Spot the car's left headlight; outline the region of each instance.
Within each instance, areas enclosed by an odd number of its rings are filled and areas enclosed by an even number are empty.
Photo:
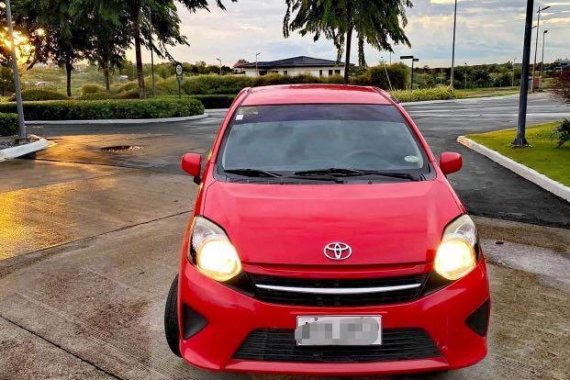
[[[476,248],[477,242],[477,233],[475,225],[471,218],[467,215],[462,215],[447,226],[444,232],[443,237],[436,254],[434,265],[436,272],[448,280],[456,280],[463,277],[468,273],[476,266],[477,260]]]
[[[194,219],[190,241],[191,251],[194,251],[194,257],[197,269],[205,275],[217,281],[224,282],[233,278],[241,272],[241,262],[235,248],[221,227],[202,217],[198,216]],[[193,254],[189,251],[189,259]]]

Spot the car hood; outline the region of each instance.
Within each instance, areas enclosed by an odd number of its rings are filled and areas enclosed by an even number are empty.
[[[463,212],[449,184],[443,180],[428,181],[369,184],[283,185],[216,182],[207,187],[204,202],[203,215],[221,226],[227,233],[244,263],[257,264],[305,265],[387,265],[421,263],[432,261],[443,231],[448,223]],[[338,261],[325,257],[324,247],[333,242],[343,242],[352,248],[352,255],[346,260]]]

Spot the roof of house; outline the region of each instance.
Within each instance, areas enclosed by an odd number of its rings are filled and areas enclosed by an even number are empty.
[[[333,66],[344,65],[342,62],[338,63],[336,62],[338,61],[321,59],[304,56],[295,57],[273,61],[261,61],[257,62],[257,67],[262,69],[277,68],[311,67],[329,67]],[[256,68],[256,63],[254,62],[248,63],[235,66],[241,68]]]
[[[326,104],[330,103],[343,104],[391,104],[391,100],[387,94],[372,87],[366,87],[350,85],[306,84],[297,84],[295,85],[288,85],[266,86],[252,88],[247,91],[241,104],[246,106],[265,105],[298,104]]]

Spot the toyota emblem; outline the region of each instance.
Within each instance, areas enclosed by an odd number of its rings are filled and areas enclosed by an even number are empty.
[[[348,244],[340,242],[334,242],[325,246],[324,251],[324,255],[328,258],[332,260],[340,261],[348,259],[352,253],[352,248]]]

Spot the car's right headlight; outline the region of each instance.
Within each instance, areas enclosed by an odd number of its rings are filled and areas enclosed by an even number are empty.
[[[217,281],[223,282],[232,279],[240,273],[242,268],[240,259],[235,248],[232,244],[224,231],[218,226],[212,222],[202,217],[198,216],[193,220],[192,233],[190,239],[190,251],[194,251],[194,257],[197,269],[205,275]],[[192,252],[189,252],[189,258],[192,259]]]
[[[456,280],[463,277],[468,273],[476,266],[477,258],[476,252],[477,238],[477,233],[475,225],[471,218],[467,215],[463,215],[455,220],[447,226],[444,232],[443,237],[436,254],[434,265],[436,272],[448,280]]]

